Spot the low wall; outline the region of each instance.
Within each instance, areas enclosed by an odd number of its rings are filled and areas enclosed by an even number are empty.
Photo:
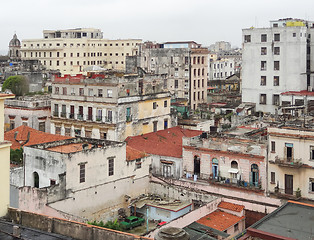
[[[8,217],[17,224],[24,225],[22,226],[33,228],[52,233],[60,234],[66,236],[71,237],[75,239],[82,240],[90,239],[97,240],[139,240],[152,240],[151,238],[143,237],[131,234],[109,229],[99,227],[86,224],[48,216],[20,210],[12,208],[8,208]]]
[[[201,207],[182,216],[166,224],[159,228],[158,228],[146,235],[147,237],[151,237],[153,238],[161,228],[170,227],[184,228],[185,227],[196,221],[201,218],[211,213],[216,210],[218,205],[221,201],[221,200],[222,199],[218,198],[211,202]]]

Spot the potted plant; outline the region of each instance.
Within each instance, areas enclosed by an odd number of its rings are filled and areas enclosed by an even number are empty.
[[[299,187],[296,191],[296,196],[297,198],[301,198],[301,191]]]

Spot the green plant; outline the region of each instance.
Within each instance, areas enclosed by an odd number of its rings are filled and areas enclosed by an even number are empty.
[[[296,191],[296,197],[299,198],[301,197],[301,191],[299,187]]]
[[[104,224],[104,222],[103,221],[97,222],[98,221],[88,222],[88,224],[101,227],[107,228],[120,231],[123,231],[123,227],[122,226],[118,221],[117,219],[113,221],[109,221]]]
[[[19,149],[10,149],[10,162],[14,164],[22,164],[23,162],[23,149],[21,148]]]
[[[2,87],[2,91],[6,91],[4,90],[10,89],[14,95],[15,94],[17,96],[21,96],[27,94],[29,91],[29,85],[28,81],[26,77],[19,75],[15,75],[17,76],[11,76],[7,78],[4,82]]]

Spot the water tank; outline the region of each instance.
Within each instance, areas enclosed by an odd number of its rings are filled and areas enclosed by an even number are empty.
[[[156,235],[154,239],[157,240],[190,240],[190,237],[188,233],[184,230],[180,228],[172,227],[168,227],[166,228],[162,228]]]

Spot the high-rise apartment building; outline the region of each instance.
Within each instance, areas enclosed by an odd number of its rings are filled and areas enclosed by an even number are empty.
[[[243,37],[242,74],[242,101],[255,103],[257,111],[273,113],[277,113],[280,103],[280,94],[284,92],[291,91],[311,90],[314,83],[313,75],[310,71],[314,69],[313,60],[313,46],[314,42],[311,37],[311,34],[314,38],[313,32],[314,22],[291,18],[287,19],[281,19],[270,22],[271,26],[268,28],[255,28],[243,29],[242,33]]]
[[[78,29],[58,30],[43,30],[43,39],[34,39],[22,40],[21,49],[21,56],[22,60],[39,60],[44,67],[49,70],[59,70],[63,74],[76,74],[82,72],[86,68],[90,66],[97,65],[108,69],[125,70],[125,57],[138,54],[138,46],[142,41],[139,39],[123,39],[115,40],[103,39],[103,34],[100,29],[86,28],[76,28]]]

